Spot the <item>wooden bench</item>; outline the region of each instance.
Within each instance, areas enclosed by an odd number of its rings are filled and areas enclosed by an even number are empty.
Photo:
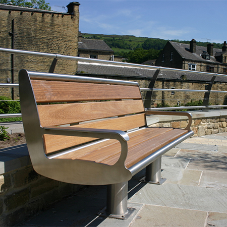
[[[94,78],[33,72],[21,70],[19,74],[19,85],[22,116],[29,154],[34,168],[39,174],[63,182],[86,185],[108,185],[107,213],[114,217],[125,218],[128,213],[127,204],[128,181],[137,173],[146,167],[146,181],[159,183],[161,179],[161,155],[194,134],[190,131],[191,115],[185,112],[169,112],[145,111],[138,83],[127,81]],[[184,129],[147,127],[146,116],[151,114],[188,116],[188,126]]]

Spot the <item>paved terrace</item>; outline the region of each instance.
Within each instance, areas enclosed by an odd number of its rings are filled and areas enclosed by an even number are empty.
[[[102,209],[105,205],[106,186],[89,186],[83,189],[76,194],[52,206],[47,210],[41,212],[36,216],[20,225],[21,226],[106,226],[119,226],[123,227],[130,226],[134,227],[141,226],[167,226],[202,227],[206,226],[227,227],[227,133],[211,135],[200,137],[194,137],[187,140],[170,151],[163,156],[162,165],[162,177],[168,179],[161,185],[157,185],[142,183],[138,181],[144,173],[143,171],[134,176],[129,183],[129,207],[137,208],[128,220],[119,220],[97,216],[98,211]]]

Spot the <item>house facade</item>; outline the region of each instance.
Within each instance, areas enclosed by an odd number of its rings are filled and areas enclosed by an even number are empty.
[[[88,39],[82,38],[82,36],[80,33],[79,37],[78,48],[78,55],[79,57],[92,58],[106,60],[114,61],[114,51],[103,41],[105,40],[92,39]]]
[[[63,13],[16,6],[0,4],[0,48],[9,48],[22,50],[61,54],[66,55],[77,56],[78,52],[79,13],[79,2],[72,2],[67,5],[68,9],[68,13]],[[12,55],[5,52],[0,52],[0,83],[18,83],[18,71],[23,68],[32,71],[39,71],[48,72],[53,59],[39,56],[23,55],[15,54],[12,61]],[[62,60],[59,59],[55,69],[55,73],[75,74],[77,66],[76,61]],[[0,91],[0,96],[3,95],[9,97],[11,96],[11,89],[5,88]],[[15,93],[15,98],[18,98],[18,90]]]
[[[227,74],[227,49],[226,40],[224,43],[222,49],[213,48],[213,44],[209,43],[206,47],[196,45],[196,40],[192,39],[189,44],[186,44],[169,41],[166,45],[156,61],[155,65],[159,66],[182,69],[199,71],[216,73],[223,74]]]

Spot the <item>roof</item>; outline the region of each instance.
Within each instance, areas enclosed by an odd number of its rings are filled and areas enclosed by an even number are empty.
[[[51,11],[39,9],[25,7],[17,6],[12,5],[0,4],[0,9],[3,10],[19,11],[26,12],[35,12],[46,13],[63,14],[67,14],[68,16],[68,13],[64,13],[55,11]]]
[[[87,50],[91,51],[92,50],[99,51],[114,52],[103,40],[91,39],[83,39],[79,42],[78,43],[78,50]]]
[[[78,66],[77,73],[79,75],[83,75],[103,77],[116,77],[116,78],[120,77],[134,79],[152,79],[156,70],[156,69],[135,68],[131,67],[123,66],[116,66],[108,64],[107,66],[106,64],[92,63],[78,62]],[[202,83],[211,81],[213,75],[210,74],[205,72],[203,73],[197,73],[194,71],[190,71],[190,72],[178,70],[175,71],[170,69],[171,70],[161,70],[161,73],[159,73],[158,80],[177,81],[200,82]],[[216,77],[215,82],[222,82],[227,83],[227,76],[222,75],[224,77],[220,76]]]
[[[220,62],[216,60],[215,56],[220,56],[221,52],[222,54],[222,49],[213,48],[213,56],[210,56],[210,60],[206,60],[201,57],[201,54],[205,51],[207,51],[207,47],[201,46],[196,46],[196,52],[194,53],[190,52],[190,45],[188,44],[179,43],[171,41],[169,41],[170,43],[181,56],[181,57],[186,59],[189,60],[198,61],[214,63],[220,63]]]

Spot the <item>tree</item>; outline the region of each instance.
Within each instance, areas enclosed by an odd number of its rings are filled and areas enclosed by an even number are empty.
[[[1,5],[2,4],[13,5],[25,7],[40,9],[47,10],[51,10],[51,6],[50,8],[49,3],[46,3],[45,0],[33,0],[29,1],[25,0],[0,0]]]

